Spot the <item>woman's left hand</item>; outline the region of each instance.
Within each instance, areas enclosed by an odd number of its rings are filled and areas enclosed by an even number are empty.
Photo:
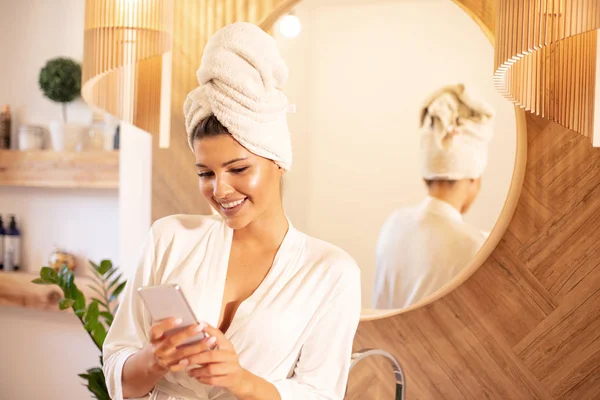
[[[187,372],[189,376],[194,378],[204,384],[221,387],[227,389],[234,394],[242,391],[247,376],[247,371],[242,368],[239,363],[238,356],[233,345],[220,330],[211,326],[206,323],[205,333],[212,337],[216,338],[216,342],[214,350],[207,351],[186,357],[180,364],[183,365],[201,365],[201,367],[191,369]]]

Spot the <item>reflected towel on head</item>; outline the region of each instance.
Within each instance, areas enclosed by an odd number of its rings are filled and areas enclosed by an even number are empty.
[[[238,142],[252,153],[274,161],[281,167],[289,171],[292,161],[291,140],[287,122],[288,101],[282,89],[288,77],[288,68],[281,56],[274,38],[255,25],[243,22],[239,22],[227,26],[216,32],[209,40],[204,51],[201,64],[196,74],[200,86],[189,93],[184,105],[184,111],[189,145],[193,148],[193,132],[200,121],[213,114]]]
[[[481,177],[487,165],[488,153],[488,146],[493,133],[493,118],[495,113],[491,106],[476,96],[462,84],[445,86],[431,95],[423,105],[420,116],[420,122],[422,170],[423,178],[429,180],[440,179],[449,180],[472,179]]]

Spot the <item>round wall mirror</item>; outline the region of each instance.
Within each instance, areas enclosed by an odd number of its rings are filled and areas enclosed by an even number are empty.
[[[398,310],[424,303],[438,292],[463,276],[492,232],[505,205],[513,177],[517,147],[517,125],[514,107],[493,88],[493,48],[483,31],[459,6],[449,0],[405,1],[334,0],[306,0],[288,3],[289,8],[271,28],[289,66],[290,77],[284,89],[296,111],[288,118],[293,139],[294,166],[286,178],[284,199],[287,213],[296,227],[308,234],[335,244],[350,253],[362,270],[362,304],[364,309]]]

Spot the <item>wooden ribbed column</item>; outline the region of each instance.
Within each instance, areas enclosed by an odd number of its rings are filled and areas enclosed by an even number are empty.
[[[556,122],[591,139],[593,135],[595,96],[597,34],[595,30],[600,27],[600,0],[499,0],[497,7],[495,55],[495,85],[502,94],[519,106],[535,114]]]
[[[173,0],[152,0],[136,1],[114,0],[86,0],[82,96],[87,103],[103,110],[150,133],[157,134],[159,130],[160,105],[162,70],[162,56],[171,49],[172,32]]]

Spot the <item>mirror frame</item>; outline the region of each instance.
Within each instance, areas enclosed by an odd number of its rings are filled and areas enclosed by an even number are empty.
[[[479,269],[495,249],[504,235],[513,216],[522,190],[525,175],[527,158],[527,133],[526,114],[524,110],[515,105],[514,109],[516,120],[516,150],[511,181],[504,205],[486,241],[470,264],[455,278],[432,295],[406,308],[384,310],[363,308],[360,321],[368,321],[381,319],[405,313],[430,304],[450,293],[461,285]],[[281,17],[289,12],[304,0],[282,0],[258,25],[267,32],[271,32],[275,24]],[[494,47],[494,35],[478,16],[466,5],[457,0],[446,0],[455,4],[473,20],[480,28],[489,41],[491,46]],[[493,80],[493,71],[490,71],[490,80]]]

